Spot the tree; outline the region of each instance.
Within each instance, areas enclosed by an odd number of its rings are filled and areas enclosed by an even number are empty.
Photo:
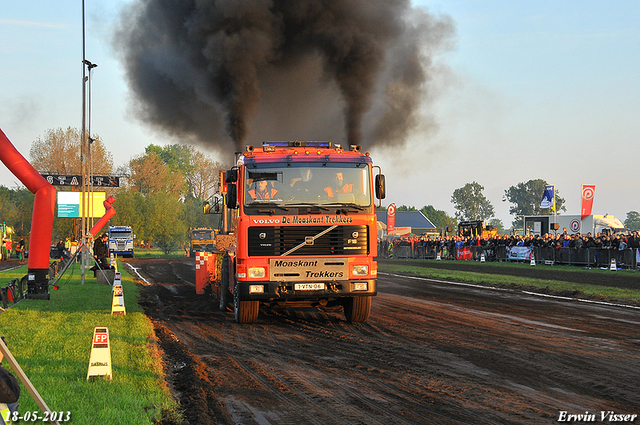
[[[60,128],[47,130],[44,138],[39,138],[32,143],[29,154],[31,165],[41,173],[81,175],[81,131],[75,128],[69,127],[65,129]],[[99,136],[95,135],[90,139],[94,141],[90,144],[91,160],[90,166],[93,174],[100,175],[110,175],[113,168],[113,160],[112,155],[105,147]]]
[[[186,178],[190,183],[191,196],[201,201],[209,200],[217,190],[219,183],[219,176],[222,165],[218,162],[213,160],[209,157],[198,151],[192,152],[191,161],[193,168]]]
[[[494,209],[492,204],[486,198],[483,194],[484,187],[475,181],[472,183],[467,183],[464,187],[454,190],[451,200],[456,210],[456,218],[461,221],[470,220],[487,220],[494,216]]]
[[[551,209],[543,209],[539,207],[541,203],[545,188],[548,184],[545,180],[539,179],[534,180],[530,180],[525,183],[520,182],[515,186],[511,186],[504,194],[503,201],[507,200],[514,205],[509,208],[509,213],[516,216],[533,215],[545,215],[554,213]],[[559,192],[556,188],[555,195],[556,212],[566,211],[566,207],[564,206],[565,200],[559,196]],[[523,222],[522,218],[518,217],[511,223],[516,227],[522,227]]]
[[[443,229],[447,227],[452,227],[454,230],[457,226],[457,220],[449,215],[444,211],[440,210],[436,210],[433,206],[429,205],[430,206],[423,206],[420,210],[434,225],[438,229]]]
[[[181,218],[183,214],[183,204],[169,194],[159,193],[145,200],[145,207],[143,212],[146,219],[144,225],[145,233],[149,239],[156,241],[165,254],[169,254],[170,251],[175,249],[187,241],[187,232],[188,226]]]
[[[624,222],[624,225],[631,230],[636,230],[634,231],[640,230],[640,214],[636,211],[631,211],[627,213],[627,216]]]
[[[185,197],[186,181],[183,173],[178,170],[172,170],[154,151],[134,158],[130,162],[130,173],[129,184],[132,190],[140,192],[146,198],[162,193],[169,195],[177,199]]]
[[[13,229],[14,233],[18,236],[28,236],[31,229],[32,216],[33,206],[35,195],[27,189],[23,187],[17,187],[12,190],[0,185],[0,220]]]
[[[490,220],[489,224],[496,229],[497,229],[499,235],[500,234],[504,234],[505,232],[504,226],[502,220],[501,220],[497,218],[494,218]]]

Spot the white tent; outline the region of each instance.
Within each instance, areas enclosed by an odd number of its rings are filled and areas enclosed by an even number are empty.
[[[599,227],[617,229],[622,229],[626,226],[619,220],[613,216],[609,215],[601,216],[594,216],[594,226]]]

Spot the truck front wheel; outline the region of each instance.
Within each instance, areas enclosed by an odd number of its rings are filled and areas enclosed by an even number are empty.
[[[234,303],[234,307],[235,321],[238,323],[254,323],[257,319],[259,311],[259,301],[249,301],[241,300],[239,288],[239,282],[235,278],[234,292],[233,297]]]
[[[366,322],[368,318],[370,313],[371,303],[371,296],[359,296],[357,297],[352,297],[345,299],[343,304],[345,317],[348,322],[355,323],[362,322]]]

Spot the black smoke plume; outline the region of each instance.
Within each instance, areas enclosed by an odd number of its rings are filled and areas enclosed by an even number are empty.
[[[428,92],[433,57],[448,47],[454,31],[450,18],[438,18],[412,6],[410,0],[137,0],[124,10],[114,41],[125,69],[136,115],[144,121],[177,137],[203,143],[222,151],[229,147],[240,149],[250,134],[254,140],[344,140],[369,146],[402,144],[419,120],[418,108]]]

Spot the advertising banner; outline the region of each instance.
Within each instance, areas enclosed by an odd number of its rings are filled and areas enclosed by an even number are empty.
[[[512,247],[507,247],[507,253],[508,259],[513,260],[528,260],[532,258],[532,251],[531,247],[517,246]]]
[[[542,208],[555,210],[555,187],[552,185],[547,185],[544,192],[540,207]]]
[[[582,197],[581,216],[581,220],[590,215],[591,215],[595,190],[595,185],[582,185]]]
[[[81,192],[75,192],[57,191],[58,211],[58,217],[65,217],[76,218],[81,217]],[[87,217],[99,218],[105,214],[105,208],[103,204],[105,200],[105,192],[94,192],[85,194],[87,200],[84,203],[87,209]]]
[[[471,259],[471,248],[469,247],[464,247],[460,248],[456,248],[456,259],[459,260],[465,260],[470,261]]]
[[[395,227],[395,203],[393,203],[388,206],[387,211],[387,232],[388,234],[394,231]]]

